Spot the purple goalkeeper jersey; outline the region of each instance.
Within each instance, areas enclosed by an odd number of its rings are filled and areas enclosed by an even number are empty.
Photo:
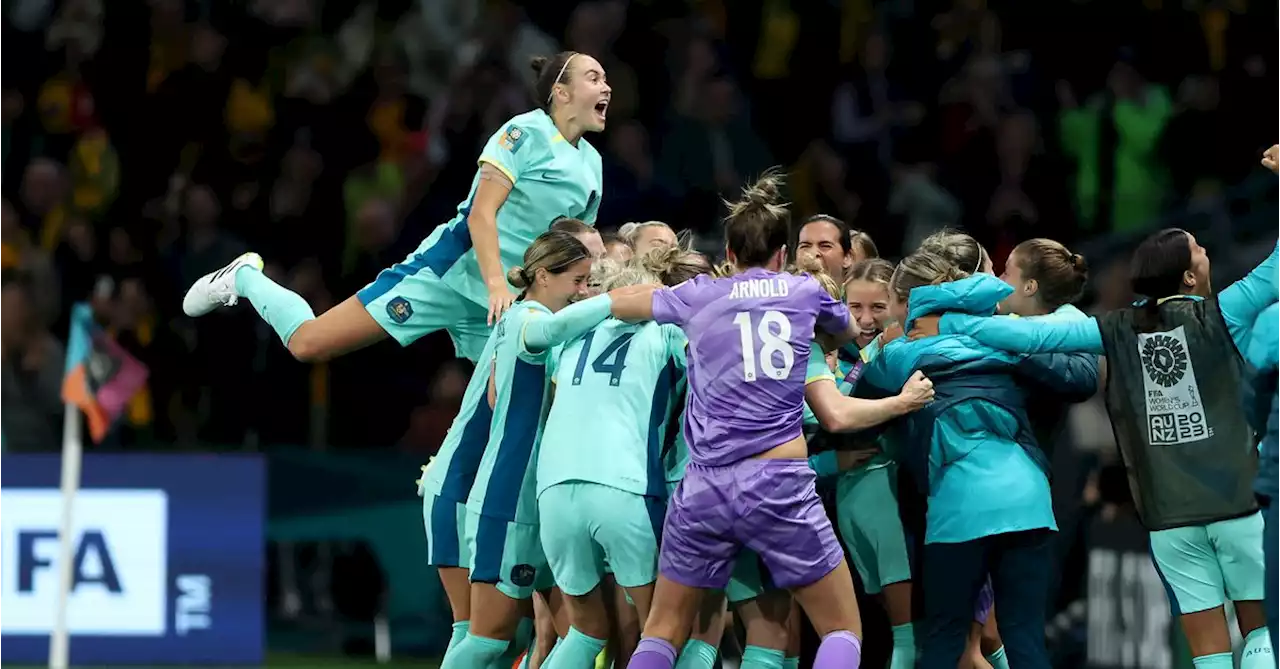
[[[654,292],[652,308],[654,321],[679,325],[689,340],[687,373],[688,395],[685,418],[685,435],[692,461],[704,466],[724,466],[766,451],[801,435],[806,364],[816,328],[836,334],[846,331],[850,317],[847,307],[827,294],[814,278],[754,268],[730,277],[714,279],[704,274],[680,285]]]

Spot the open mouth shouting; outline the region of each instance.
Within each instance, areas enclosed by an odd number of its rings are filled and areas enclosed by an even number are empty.
[[[594,111],[596,119],[599,123],[604,124],[606,120],[608,106],[610,101],[609,98],[603,98],[597,102],[594,107]]]

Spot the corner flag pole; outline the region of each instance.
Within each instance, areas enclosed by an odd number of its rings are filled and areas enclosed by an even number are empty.
[[[58,535],[58,556],[57,560],[59,583],[54,622],[50,636],[48,669],[69,669],[69,645],[68,606],[74,573],[74,543],[73,530],[75,499],[80,485],[82,458],[82,432],[80,410],[75,404],[67,403],[65,407],[61,467],[61,512]]]

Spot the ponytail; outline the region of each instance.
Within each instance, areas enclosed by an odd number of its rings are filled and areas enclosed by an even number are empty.
[[[786,247],[790,237],[790,213],[787,205],[781,201],[781,190],[783,183],[783,172],[778,168],[770,168],[754,183],[744,188],[740,200],[725,203],[728,209],[725,225],[726,246],[733,254],[738,265],[744,267],[756,267],[766,265],[777,251]]]
[[[1154,332],[1160,327],[1159,308],[1158,301],[1165,297],[1181,294],[1185,284],[1184,276],[1192,267],[1191,239],[1186,231],[1176,228],[1169,228],[1155,233],[1146,238],[1133,253],[1130,265],[1130,280],[1132,292],[1140,298],[1147,298],[1134,309],[1134,322],[1140,332]]]

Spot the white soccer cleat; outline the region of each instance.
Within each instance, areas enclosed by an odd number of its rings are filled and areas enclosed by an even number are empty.
[[[237,270],[242,267],[249,266],[261,271],[265,264],[258,253],[248,252],[240,256],[224,267],[202,277],[194,283],[184,296],[183,311],[187,316],[198,317],[206,314],[219,307],[235,305],[240,297],[236,290],[235,279]]]

